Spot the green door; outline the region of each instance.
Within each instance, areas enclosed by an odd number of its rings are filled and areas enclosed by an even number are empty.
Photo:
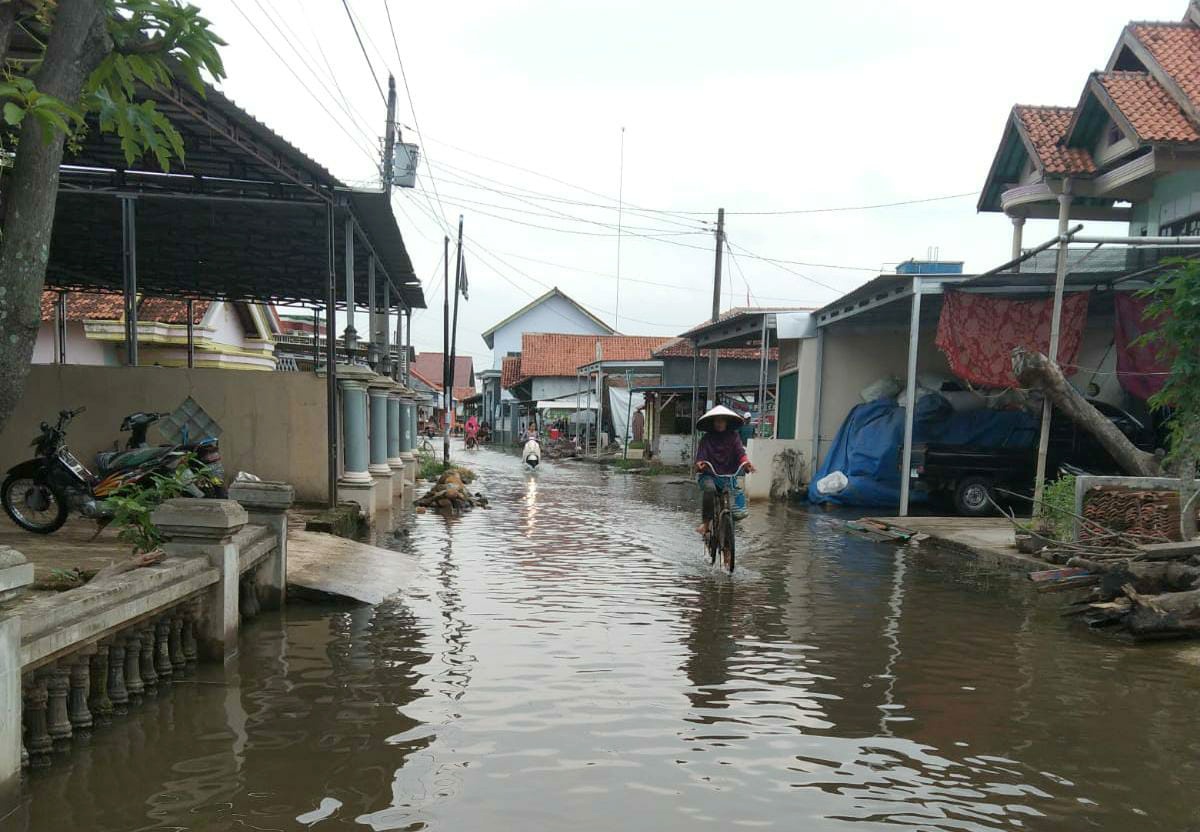
[[[780,377],[778,383],[778,393],[776,405],[776,412],[777,426],[776,439],[795,439],[795,423],[798,389],[799,372],[792,372]]]

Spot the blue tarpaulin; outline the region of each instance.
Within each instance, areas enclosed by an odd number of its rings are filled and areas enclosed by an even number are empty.
[[[905,409],[892,400],[887,399],[858,405],[852,409],[840,429],[820,468],[810,483],[808,495],[811,502],[866,507],[899,507],[901,462]],[[931,393],[919,399],[914,420],[914,444],[936,442],[940,444],[1019,448],[1030,447],[1037,441],[1039,419],[1023,411],[994,411],[985,409],[961,412],[954,411],[944,397]],[[834,471],[841,471],[849,480],[848,486],[838,494],[822,495],[816,490],[816,482]],[[912,492],[914,502],[925,497],[919,492]]]

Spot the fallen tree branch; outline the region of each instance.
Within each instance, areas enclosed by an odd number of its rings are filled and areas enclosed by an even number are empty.
[[[1092,434],[1125,472],[1134,476],[1149,477],[1160,476],[1162,472],[1159,460],[1152,454],[1139,449],[1107,418],[1070,385],[1058,366],[1041,353],[1016,346],[1012,353],[1013,371],[1022,386],[1040,389],[1058,409],[1080,427]]]

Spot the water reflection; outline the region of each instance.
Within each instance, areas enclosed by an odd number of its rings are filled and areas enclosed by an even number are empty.
[[[1171,648],[1131,651],[1063,628],[1055,599],[1034,597],[1008,580],[931,556],[846,538],[828,518],[783,507],[758,507],[739,530],[740,571],[731,579],[710,568],[694,535],[695,501],[689,485],[550,463],[531,478],[514,458],[482,451],[472,457],[495,508],[451,519],[422,514],[412,534],[387,536],[388,544],[419,557],[428,579],[402,600],[373,608],[296,607],[250,625],[237,661],[187,680],[28,781],[22,810],[3,829],[323,829],[688,829],[708,825],[824,830],[1183,829],[1198,823],[1191,796],[1199,748],[1190,724],[1200,699],[1191,666],[1173,660]]]

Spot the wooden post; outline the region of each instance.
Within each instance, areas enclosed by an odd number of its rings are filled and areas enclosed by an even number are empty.
[[[1071,179],[1064,179],[1062,193],[1058,195],[1059,203],[1058,228],[1059,237],[1056,268],[1056,277],[1048,358],[1051,364],[1056,364],[1059,344],[1061,316],[1068,258],[1068,239],[1067,234],[1071,201]],[[1053,413],[1053,402],[1047,395],[1044,400],[1034,486],[1034,504],[1036,513],[1041,503],[1044,492],[1048,448],[1051,422]]]

